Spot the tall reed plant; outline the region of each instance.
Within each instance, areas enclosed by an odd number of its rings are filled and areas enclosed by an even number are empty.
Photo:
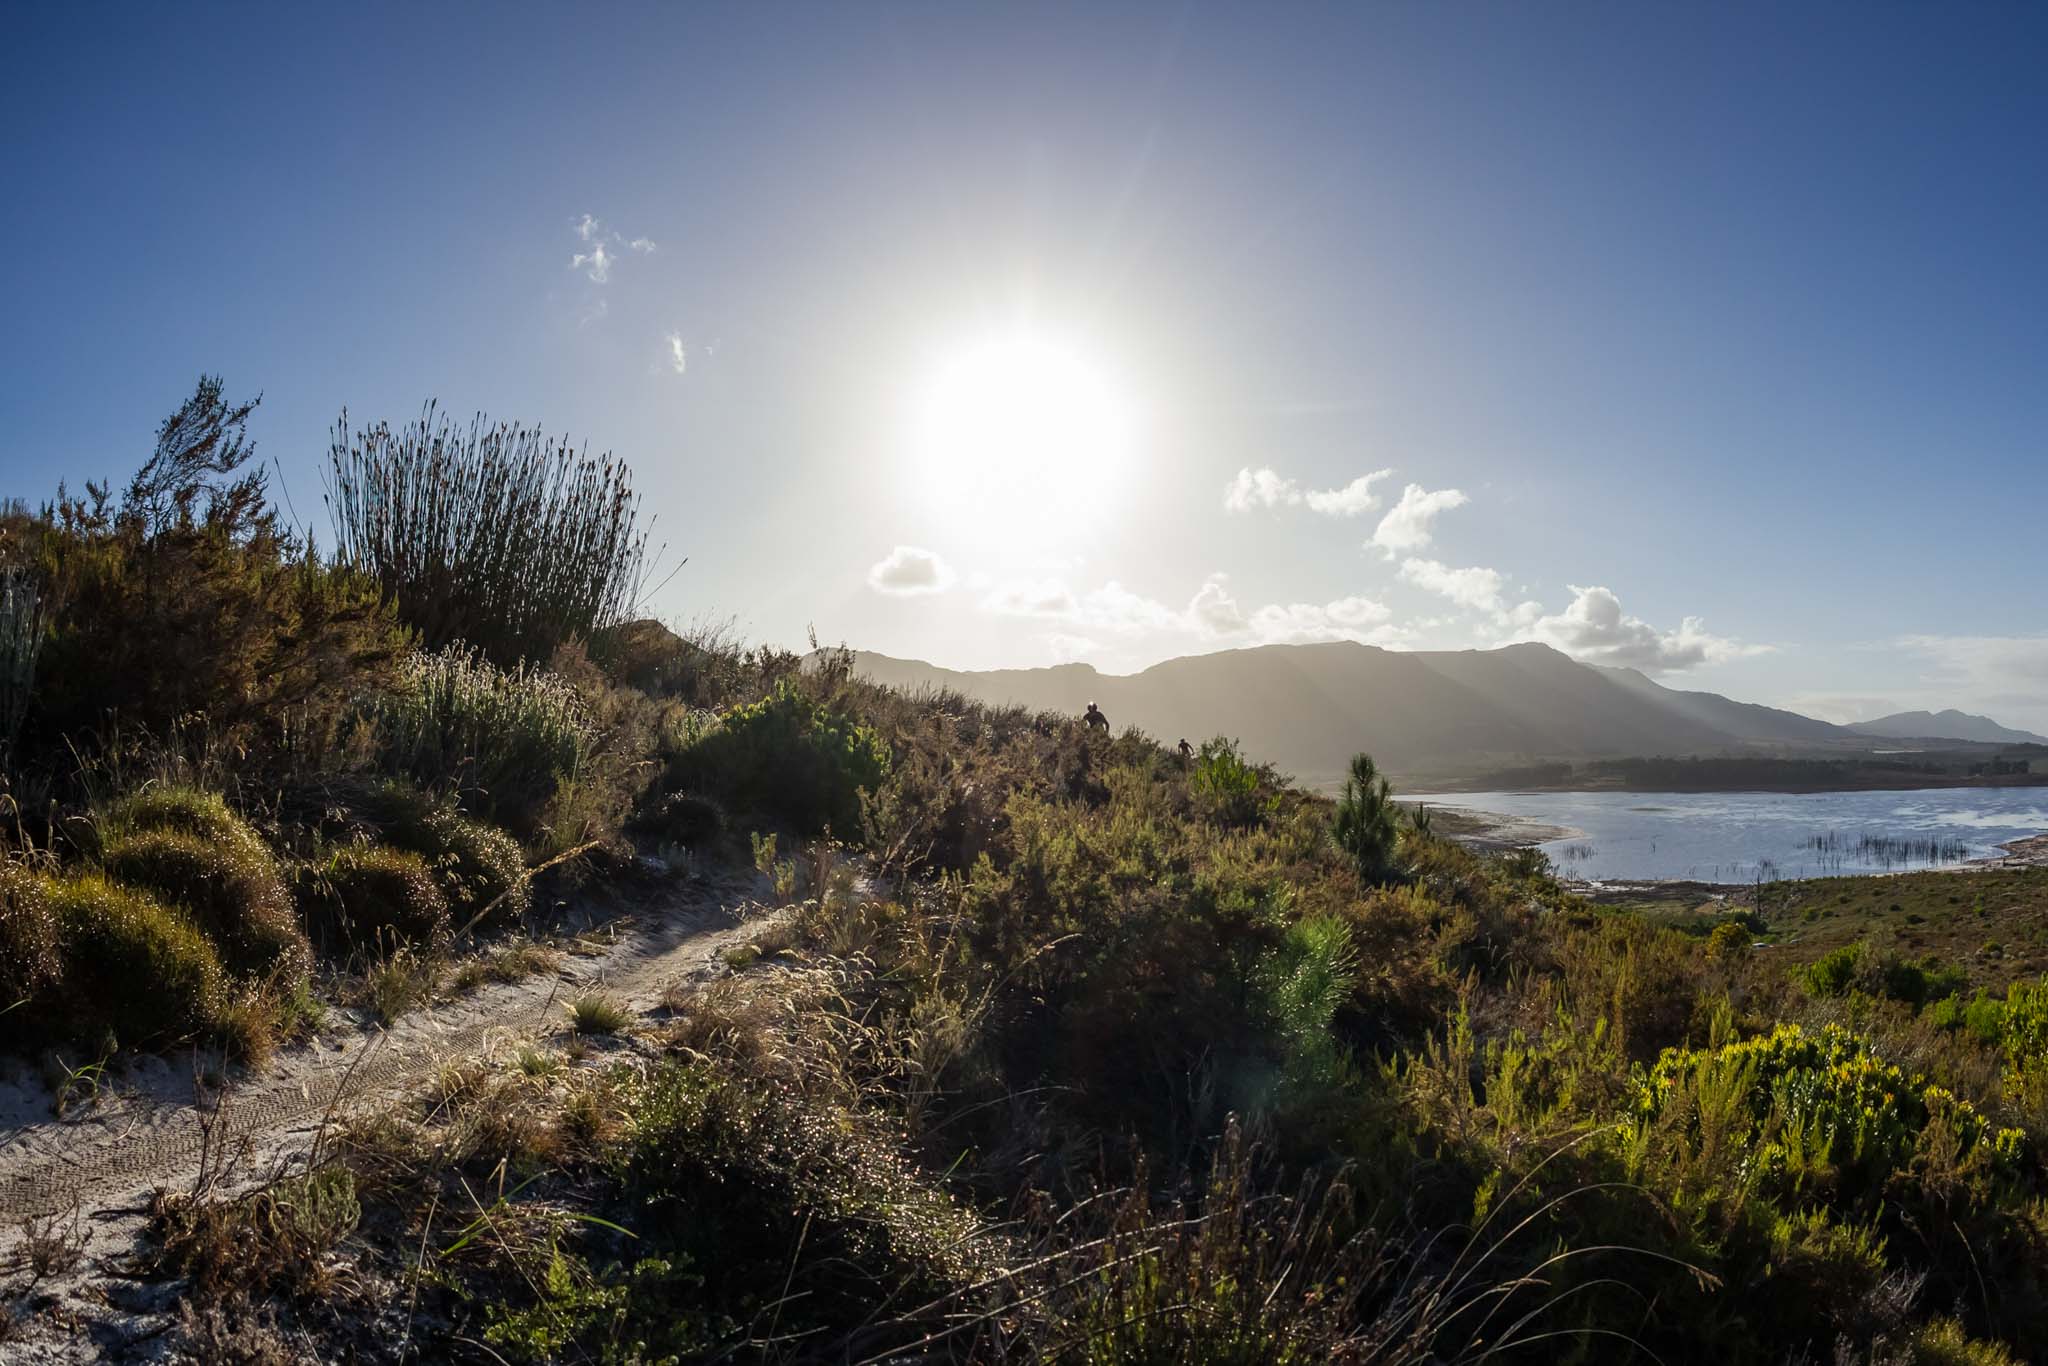
[[[372,705],[384,767],[393,775],[408,777],[426,789],[458,792],[464,806],[518,830],[532,830],[548,800],[582,770],[590,752],[590,732],[582,703],[569,684],[553,673],[523,664],[508,670],[496,666],[475,651],[454,647],[437,653],[416,653],[401,663],[397,684]]]
[[[481,413],[461,432],[430,402],[418,420],[394,431],[387,423],[352,432],[345,410],[333,432],[326,494],[341,560],[371,573],[430,651],[466,642],[502,666],[547,658],[572,635],[587,638],[622,621],[635,604],[646,539],[637,524],[638,503],[626,465],[607,454],[595,458],[530,426],[490,422]]]
[[[0,765],[8,762],[32,695],[36,666],[47,631],[47,599],[38,577],[21,566],[0,567]]]

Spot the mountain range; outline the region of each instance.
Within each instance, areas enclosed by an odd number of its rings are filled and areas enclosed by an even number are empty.
[[[1853,723],[1847,728],[1867,736],[1890,739],[1912,739],[1932,737],[2007,745],[2020,744],[2048,745],[2048,737],[2004,726],[1987,717],[1949,709],[1936,713],[1921,711],[1902,712],[1863,722]]]
[[[1231,735],[1251,754],[1311,784],[1328,784],[1357,750],[1371,753],[1385,770],[1408,781],[1455,781],[1528,764],[1651,756],[1867,756],[1884,740],[1918,738],[2010,744],[2048,741],[1955,712],[1907,713],[1852,727],[1713,694],[1666,688],[1638,671],[1582,664],[1538,642],[1466,651],[1393,651],[1350,642],[1255,647],[1172,659],[1132,675],[1108,675],[1081,663],[1022,670],[960,671],[868,652],[856,653],[855,670],[886,685],[949,688],[979,700],[1077,714],[1094,700],[1118,729],[1133,724],[1166,741]],[[1922,716],[1933,729],[1914,731]]]

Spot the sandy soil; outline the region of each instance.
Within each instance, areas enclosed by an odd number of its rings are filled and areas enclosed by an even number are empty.
[[[1428,809],[1438,832],[1479,850],[1493,852],[1523,848],[1558,840],[1584,837],[1584,832],[1571,828],[1467,807],[1431,802]]]
[[[154,1190],[190,1188],[208,1168],[226,1167],[251,1184],[302,1161],[334,1118],[389,1103],[453,1060],[500,1056],[527,1040],[562,1029],[566,999],[600,989],[643,1011],[652,1010],[671,983],[725,972],[721,951],[743,933],[749,913],[763,914],[758,881],[681,882],[628,913],[588,927],[555,973],[483,988],[402,1018],[386,1030],[360,1011],[335,1008],[321,1037],[282,1052],[260,1071],[220,1078],[214,1061],[193,1054],[139,1059],[57,1114],[47,1079],[19,1068],[0,1079],[0,1306],[12,1305],[15,1323],[0,1322],[0,1362],[161,1361],[177,1307],[177,1284],[143,1284],[125,1273]],[[87,1242],[77,1268],[36,1285],[20,1262],[27,1219],[52,1219]]]

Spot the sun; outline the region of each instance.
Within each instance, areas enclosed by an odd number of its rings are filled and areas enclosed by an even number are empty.
[[[914,403],[916,488],[929,509],[966,527],[998,548],[1070,546],[1095,530],[1120,503],[1134,457],[1134,408],[1107,365],[1080,347],[1037,332],[1016,331],[985,337],[947,353],[927,374]]]

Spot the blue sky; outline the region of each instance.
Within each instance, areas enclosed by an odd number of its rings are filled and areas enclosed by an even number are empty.
[[[1397,647],[1460,648],[1529,637],[1696,686],[1844,718],[1955,704],[2048,730],[2047,467],[2048,11],[2021,6],[834,6],[36,7],[14,14],[0,65],[7,193],[0,201],[0,494],[41,499],[62,479],[124,476],[202,369],[266,397],[254,430],[302,521],[324,533],[319,471],[335,416],[403,421],[425,401],[541,423],[629,459],[679,571],[650,607],[670,619],[734,616],[757,639],[824,638],[970,668],[1084,658],[1113,669],[1258,641],[1350,637]]]

